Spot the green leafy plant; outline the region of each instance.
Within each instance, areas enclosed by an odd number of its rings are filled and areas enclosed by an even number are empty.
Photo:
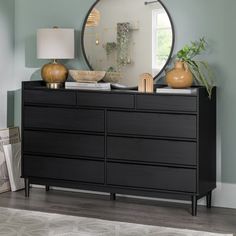
[[[198,84],[204,86],[208,92],[209,98],[211,98],[213,86],[214,86],[213,79],[213,74],[211,69],[209,65],[206,61],[198,60],[194,60],[195,57],[199,55],[207,49],[207,43],[205,39],[201,37],[199,41],[191,42],[191,45],[187,45],[182,48],[177,54],[177,59],[183,62],[187,63],[187,64],[193,75],[194,79],[197,83]]]
[[[117,44],[114,42],[108,42],[107,44],[106,42],[105,48],[107,56],[108,55],[110,55],[113,51],[117,49]]]

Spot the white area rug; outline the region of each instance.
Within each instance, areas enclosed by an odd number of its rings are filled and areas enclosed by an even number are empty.
[[[0,208],[0,235],[7,236],[82,236],[223,236],[227,234],[219,234],[186,230],[174,229],[161,227],[141,225],[135,224],[116,222],[81,217],[77,217],[64,215],[52,214],[37,212],[18,210],[6,208]]]

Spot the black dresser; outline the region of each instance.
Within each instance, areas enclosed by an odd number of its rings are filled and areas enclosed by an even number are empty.
[[[111,193],[111,199],[115,200],[115,193],[123,194],[174,199],[192,200],[192,214],[197,215],[197,200],[205,196],[207,197],[207,207],[211,208],[211,194],[216,185],[216,93],[215,88],[210,101],[204,88],[198,87],[196,95],[184,95],[144,94],[136,92],[107,91],[85,91],[61,89],[57,90],[47,90],[42,82],[37,81],[33,82],[22,82],[22,175],[25,179],[26,187],[26,196],[29,196],[29,184],[36,184],[45,185],[47,190],[52,186],[75,188],[87,190],[107,192]]]

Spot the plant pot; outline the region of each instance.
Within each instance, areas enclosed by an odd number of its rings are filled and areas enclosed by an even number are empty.
[[[167,83],[169,87],[177,89],[187,88],[192,86],[193,82],[193,76],[191,72],[188,67],[187,63],[181,61],[177,61],[175,64],[175,65],[174,69],[173,69],[167,73],[166,80]]]

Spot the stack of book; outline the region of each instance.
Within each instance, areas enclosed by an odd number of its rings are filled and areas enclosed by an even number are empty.
[[[103,90],[107,91],[111,90],[111,84],[109,83],[88,83],[72,82],[66,82],[65,84],[65,88],[67,89],[71,89],[88,90]]]
[[[161,87],[163,88],[158,88],[156,89],[156,93],[165,94],[183,94],[196,95],[197,93],[197,89],[195,88],[178,89],[174,89],[169,87]]]

